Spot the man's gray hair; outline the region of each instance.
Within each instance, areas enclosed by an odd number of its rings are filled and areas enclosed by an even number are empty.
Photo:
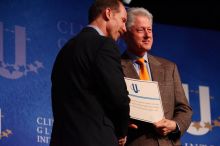
[[[153,16],[147,9],[140,7],[132,7],[134,8],[129,8],[127,11],[127,19],[126,26],[127,30],[131,30],[130,29],[134,22],[135,16],[146,16],[149,20],[152,26],[153,22]]]

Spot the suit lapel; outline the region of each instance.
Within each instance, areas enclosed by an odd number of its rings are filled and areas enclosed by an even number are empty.
[[[139,79],[139,77],[132,63],[129,59],[122,59],[121,62],[122,67],[125,77],[133,78],[138,79]]]
[[[164,74],[164,69],[160,62],[154,57],[153,56],[148,54],[149,63],[151,71],[152,79],[153,81],[157,81],[158,83],[163,82],[165,77],[164,76],[165,72]],[[139,77],[134,67],[127,54],[125,52],[122,56],[121,64],[123,69],[123,71],[126,77],[132,78],[139,79]]]
[[[121,61],[122,68],[125,76],[126,77],[132,78],[139,79],[139,77],[130,59],[126,53],[124,53],[121,58],[122,58]]]
[[[148,55],[149,63],[151,71],[152,79],[153,81],[157,81],[159,84],[159,82],[163,82],[165,77],[164,76],[164,69],[160,62],[154,57],[150,55]]]

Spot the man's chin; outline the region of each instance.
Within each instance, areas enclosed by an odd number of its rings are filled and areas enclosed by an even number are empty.
[[[117,37],[115,37],[112,35],[107,36],[115,41],[117,41]]]
[[[115,37],[117,36],[113,37],[114,36],[110,37],[115,41],[117,41],[119,38],[119,36]]]
[[[151,49],[151,47],[144,47],[142,48],[146,51],[150,51]]]

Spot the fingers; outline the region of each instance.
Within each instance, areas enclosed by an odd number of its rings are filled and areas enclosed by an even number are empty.
[[[129,124],[129,128],[136,129],[138,129],[138,126],[135,124]]]
[[[161,135],[164,136],[168,135],[169,134],[169,130],[165,128],[155,128],[156,132]]]
[[[167,119],[163,119],[159,121],[155,123],[154,122],[155,128],[157,132],[158,133],[163,136],[164,136],[168,135],[171,131],[171,129],[174,129],[170,126],[173,121]]]
[[[164,136],[168,135],[170,131],[168,130],[170,129],[164,128],[162,130],[162,135]]]
[[[158,123],[154,123],[155,127],[158,128],[166,128],[172,131],[173,130],[176,128],[176,122],[171,120],[165,119],[161,119],[163,120],[156,122]]]
[[[158,134],[159,133],[161,135],[165,136],[169,134],[171,132],[175,130],[177,125],[175,121],[167,119],[162,119],[162,120],[155,123],[154,122],[155,128]]]
[[[154,122],[154,126],[157,128],[161,128],[166,127],[166,121],[167,120],[163,119],[159,121],[155,123]]]
[[[127,137],[123,137],[125,138],[120,138],[119,141],[119,146],[124,146],[127,140]]]

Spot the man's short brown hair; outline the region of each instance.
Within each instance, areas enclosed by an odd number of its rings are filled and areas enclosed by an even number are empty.
[[[95,0],[89,9],[88,16],[89,23],[90,23],[98,17],[96,16],[99,16],[103,10],[109,7],[110,8],[114,10],[118,10],[119,8],[119,3],[121,3],[121,1],[119,0]]]

